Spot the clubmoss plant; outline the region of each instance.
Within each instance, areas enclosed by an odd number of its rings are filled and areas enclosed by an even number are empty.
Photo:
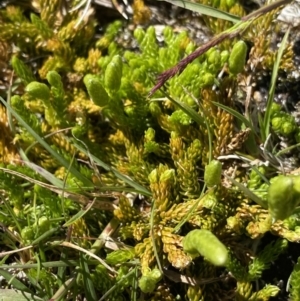
[[[205,3],[236,15],[233,20],[240,22],[234,28],[229,20],[217,22],[211,17],[204,17],[209,28],[218,35],[200,48],[201,55],[195,56],[196,44],[185,31],[177,33],[169,26],[164,27],[162,43],[157,40],[155,26],[135,27],[132,38],[138,47],[125,49],[120,40],[125,22],[115,21],[107,26],[105,33],[96,40],[97,20],[92,7],[88,12],[81,9],[78,1],[70,1],[68,9],[59,1],[32,1],[33,8],[7,6],[0,9],[0,40],[15,47],[15,55],[9,54],[11,79],[7,82],[7,100],[1,99],[1,154],[0,187],[1,191],[0,218],[4,233],[0,239],[3,255],[7,255],[1,264],[0,273],[12,287],[42,299],[136,300],[140,297],[146,300],[221,300],[230,293],[235,300],[268,300],[280,291],[269,279],[256,289],[253,284],[279,255],[287,249],[288,241],[299,241],[298,175],[283,174],[292,171],[275,146],[284,136],[292,147],[299,142],[298,121],[271,100],[266,113],[271,118],[251,119],[252,107],[246,105],[245,111],[237,101],[246,78],[250,87],[260,71],[272,72],[271,68],[274,63],[288,72],[293,51],[290,46],[284,51],[281,64],[277,60],[277,50],[270,49],[270,34],[276,27],[273,11],[260,17],[261,11],[252,20],[237,1],[217,1]],[[142,1],[134,1],[134,24],[148,22],[150,11]],[[268,231],[281,238],[255,251],[255,239],[263,238]],[[27,279],[21,281],[9,272],[17,256],[20,263],[16,267],[24,270]],[[156,76],[173,67],[172,72],[159,79],[170,79],[159,91],[155,85]],[[297,265],[291,277],[291,295],[297,295]],[[268,132],[275,148],[271,149],[262,133]],[[247,99],[252,99],[252,89],[247,89]],[[194,258],[195,248],[202,256]],[[211,284],[206,279],[219,279]],[[269,128],[262,128],[265,119]],[[288,198],[284,198],[286,191],[291,192]]]

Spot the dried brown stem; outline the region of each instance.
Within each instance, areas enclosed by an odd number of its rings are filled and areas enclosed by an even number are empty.
[[[154,93],[164,85],[166,81],[173,77],[177,74],[180,74],[187,66],[189,64],[198,57],[207,51],[212,47],[217,45],[223,41],[228,38],[230,39],[234,38],[239,35],[239,33],[245,29],[244,25],[239,27],[237,27],[235,31],[229,32],[227,31],[220,34],[198,48],[192,53],[183,59],[175,66],[165,71],[158,76],[156,85],[153,87],[149,93],[149,96],[153,95]],[[241,18],[241,22],[247,22],[275,9],[281,6],[292,2],[292,0],[280,0],[275,2],[261,8],[252,13],[248,14],[248,15]]]
[[[266,6],[262,7],[255,11],[241,18],[242,21],[246,21],[251,19],[252,18],[256,18],[277,8],[283,5],[286,5],[292,2],[294,0],[281,0],[274,2]]]
[[[237,31],[230,33],[224,33],[217,36],[203,45],[197,49],[192,53],[183,59],[175,66],[165,71],[157,77],[157,84],[153,87],[149,93],[149,97],[153,94],[164,85],[166,81],[173,77],[178,73],[180,74],[186,67],[189,64],[198,57],[207,51],[211,48],[217,45],[227,38],[233,38],[237,36],[241,30],[237,30]]]

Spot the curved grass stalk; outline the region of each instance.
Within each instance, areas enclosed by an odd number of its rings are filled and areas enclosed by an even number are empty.
[[[232,39],[236,37],[249,27],[254,20],[263,15],[279,7],[287,4],[293,1],[291,0],[280,0],[265,6],[246,16],[241,18],[241,21],[237,22],[235,25],[216,36],[206,43],[201,46],[192,53],[183,59],[176,65],[168,70],[159,75],[157,81],[156,85],[150,90],[149,95],[150,96],[152,95],[163,86],[166,82],[177,74],[181,73],[187,66],[189,64],[201,55],[203,54],[211,48],[221,43],[226,39]],[[202,13],[205,14],[205,12]]]

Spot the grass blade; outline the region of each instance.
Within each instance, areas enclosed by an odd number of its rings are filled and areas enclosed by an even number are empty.
[[[97,297],[95,289],[93,282],[91,278],[91,273],[89,269],[89,267],[87,263],[87,259],[86,256],[81,253],[80,256],[80,264],[84,289],[85,290],[85,294],[87,301],[92,301],[97,300]]]
[[[93,206],[95,202],[95,198],[84,210],[81,210],[77,213],[62,226],[67,227],[71,225],[78,220],[84,216]]]
[[[259,205],[263,208],[267,209],[267,204],[262,200],[255,194],[249,189],[242,184],[238,182],[234,179],[226,175],[223,175],[229,180],[236,186],[248,197],[253,201]]]
[[[284,36],[284,37],[281,42],[273,68],[273,69],[270,88],[268,97],[267,102],[266,111],[263,122],[263,126],[264,130],[262,133],[262,138],[264,142],[268,136],[270,132],[271,107],[272,107],[274,96],[277,78],[280,63],[283,53],[284,50],[286,46],[291,27],[289,27]]]
[[[60,300],[69,292],[72,287],[76,282],[76,278],[74,277],[73,277],[64,282],[51,298],[50,300],[52,301]]]
[[[169,95],[163,91],[162,91],[169,100],[178,107],[191,118],[200,125],[205,126],[205,119],[201,116],[192,108],[188,105],[187,104],[175,99],[174,99]]]
[[[1,269],[0,270],[0,275],[4,277],[8,283],[14,287],[14,288],[23,292],[32,293],[31,290],[20,281],[15,277],[17,276],[12,275],[8,272]]]
[[[107,264],[106,263],[104,260],[94,254],[92,250],[90,251],[83,248],[74,244],[64,241],[65,242],[61,242],[60,245],[66,247],[71,248],[80,252],[88,255],[96,259],[107,269],[113,273],[116,274],[117,272]],[[53,242],[53,246],[55,243],[56,242]]]
[[[94,186],[92,182],[82,175],[77,169],[72,166],[70,166],[70,162],[69,162],[50,147],[50,145],[45,142],[45,140],[40,137],[26,122],[22,119],[20,115],[16,113],[8,103],[1,97],[0,96],[0,100],[2,103],[15,118],[16,118],[20,125],[24,127],[28,132],[31,135],[49,152],[54,159],[55,159],[63,166],[68,170],[78,179],[83,182],[85,186],[93,187]]]
[[[217,102],[212,101],[213,104],[234,116],[235,117],[243,123],[245,124],[245,126],[250,128],[253,133],[255,133],[252,123],[246,118],[241,114],[235,110],[229,107]]]
[[[48,171],[32,162],[24,162],[25,164],[37,173],[43,177],[50,183],[56,187],[59,188],[63,189],[66,188],[63,181],[62,181],[56,177]]]
[[[82,152],[88,156],[93,160],[100,166],[106,170],[112,172],[116,177],[135,189],[136,190],[135,192],[139,193],[145,196],[152,196],[151,192],[133,180],[129,177],[120,173],[119,171],[111,167],[93,155],[87,152],[87,150],[83,147],[75,140],[72,141],[74,142],[72,142],[77,149]]]
[[[75,267],[79,265],[79,264],[78,260],[65,259],[65,260],[56,261],[42,262],[41,265],[45,268],[50,268],[69,267]],[[27,269],[36,269],[37,267],[37,263],[27,263],[23,264],[17,264],[1,265],[0,268],[2,270],[8,270]],[[95,266],[99,264],[99,260],[91,259],[93,260],[88,260],[88,265],[92,265]]]
[[[241,19],[237,16],[217,9],[200,3],[196,3],[185,0],[161,0],[170,3],[176,6],[177,6],[190,10],[194,12],[197,12],[201,14],[225,20],[235,23],[239,22]]]

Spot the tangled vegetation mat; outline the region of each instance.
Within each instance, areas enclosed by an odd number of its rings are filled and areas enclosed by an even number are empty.
[[[6,0],[0,3],[0,159],[0,255],[0,300],[20,300],[131,300],[184,301],[235,300],[239,301],[286,300],[300,301],[300,209],[300,205],[299,50],[298,32],[299,4],[289,0],[261,3],[243,3],[236,0],[204,0],[200,3],[174,0],[163,2],[135,0],[131,3],[112,1],[43,0],[21,1]]]

